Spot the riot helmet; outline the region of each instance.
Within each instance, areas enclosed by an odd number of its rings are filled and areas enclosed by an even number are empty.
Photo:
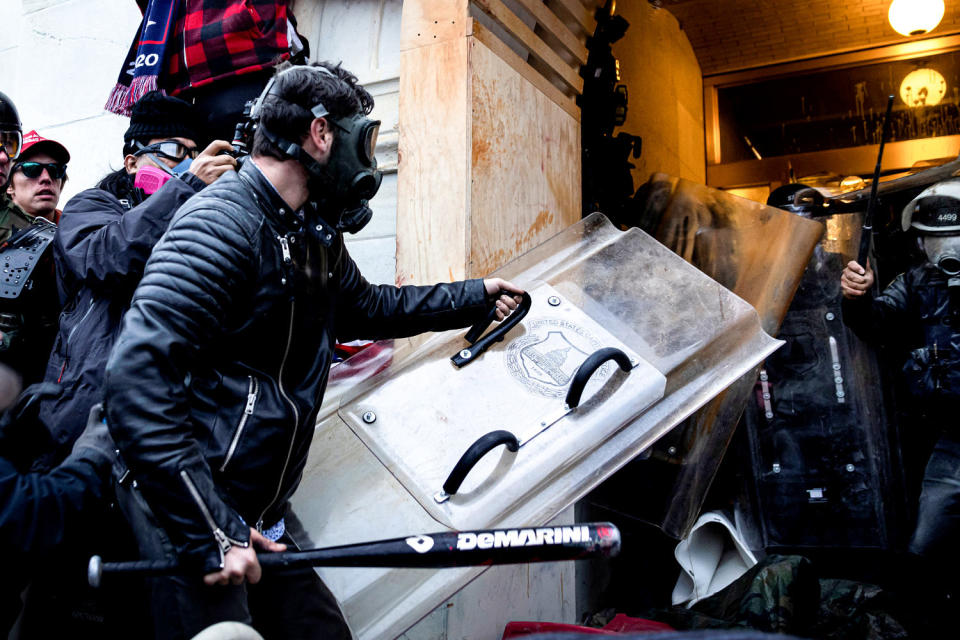
[[[16,108],[11,99],[4,93],[0,91],[0,146],[5,160],[0,171],[0,186],[5,185],[12,162],[18,158],[22,149],[22,133],[20,117]]]
[[[950,179],[938,183],[926,189],[917,196],[904,208],[902,216],[902,227],[904,231],[914,229],[919,235],[919,244],[930,263],[936,266],[946,275],[952,278],[960,276],[960,179]]]
[[[281,96],[277,81],[281,76],[296,70],[304,69],[337,78],[334,74],[324,67],[298,65],[281,70],[272,78],[251,108],[250,118],[256,123],[257,131],[290,158],[297,160],[306,170],[309,178],[308,185],[311,199],[318,201],[322,211],[332,213],[337,217],[334,223],[338,230],[355,234],[368,223],[373,215],[367,203],[378,191],[382,178],[375,159],[375,151],[380,121],[370,119],[362,112],[335,118],[321,102],[308,107],[290,102]],[[335,131],[330,157],[326,165],[320,165],[298,144],[284,138],[272,131],[262,120],[262,105],[269,100],[282,100],[312,119],[324,117]]]
[[[766,201],[767,205],[779,208],[804,217],[809,217],[820,215],[820,211],[824,205],[825,199],[823,195],[819,190],[800,183],[789,183],[774,189],[769,195]]]

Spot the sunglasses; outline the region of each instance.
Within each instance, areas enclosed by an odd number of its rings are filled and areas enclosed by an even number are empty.
[[[12,160],[16,160],[20,155],[22,144],[22,135],[20,131],[12,130],[0,130],[0,150],[8,156]]]
[[[195,147],[189,147],[181,143],[174,140],[167,140],[147,145],[136,142],[138,149],[134,154],[135,156],[150,153],[175,161],[180,162],[187,158],[195,159],[200,151]]]
[[[20,170],[26,178],[35,179],[40,177],[44,169],[46,169],[51,179],[56,180],[63,179],[66,174],[67,164],[55,163],[23,162],[17,165],[14,170]]]

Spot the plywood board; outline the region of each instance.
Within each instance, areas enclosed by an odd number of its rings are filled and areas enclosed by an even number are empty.
[[[540,0],[516,0],[533,15],[539,25],[557,39],[577,60],[582,65],[587,61],[588,51],[584,45],[570,29]]]
[[[397,230],[397,284],[416,284],[462,279],[465,274],[469,200],[469,125],[467,72],[468,66],[468,40],[463,38],[417,48],[401,52],[399,168]]]
[[[505,5],[501,0],[473,0],[475,5],[505,29],[523,45],[530,53],[554,72],[564,82],[566,86],[578,93],[582,93],[583,85],[583,79],[579,77],[576,70],[570,66]]]
[[[490,272],[580,219],[581,209],[580,128],[578,121],[556,104],[480,41],[472,38],[470,47],[472,140],[471,157],[469,248],[467,275],[476,277]]]
[[[580,110],[573,98],[565,94],[538,71],[519,56],[493,33],[485,27],[478,21],[474,21],[472,32],[473,36],[483,43],[529,82],[536,87],[574,118],[579,121],[580,117]]]
[[[411,49],[463,38],[469,29],[469,15],[468,10],[469,0],[408,0],[403,2],[401,26],[401,50],[405,51]]]

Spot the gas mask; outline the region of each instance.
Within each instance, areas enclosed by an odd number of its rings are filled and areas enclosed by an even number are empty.
[[[340,232],[357,233],[372,219],[372,212],[367,203],[377,193],[383,177],[377,166],[374,154],[380,123],[359,114],[339,119],[327,118],[335,130],[335,137],[328,164],[320,169],[323,174],[315,176],[311,172],[311,199],[316,201],[322,212],[333,212],[337,220],[335,225]]]
[[[331,72],[324,67],[292,67],[281,72],[270,81],[251,109],[251,119],[257,122],[258,131],[286,155],[300,162],[307,171],[309,199],[317,204],[322,214],[331,218],[330,222],[341,232],[358,233],[370,220],[373,214],[367,203],[378,192],[382,179],[374,154],[380,123],[359,113],[339,118],[332,117],[321,102],[309,109],[293,103],[288,103],[315,118],[325,118],[333,130],[334,140],[327,165],[320,165],[299,145],[277,135],[260,121],[260,109],[263,101],[271,96],[283,101],[275,88],[276,78],[295,69],[307,69],[333,77]]]
[[[949,278],[960,276],[960,235],[938,236],[926,235],[921,238],[920,244],[930,263],[937,267]]]

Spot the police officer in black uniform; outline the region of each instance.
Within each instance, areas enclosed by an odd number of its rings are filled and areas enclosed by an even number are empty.
[[[938,580],[960,566],[956,543],[960,538],[960,395],[960,180],[952,179],[935,184],[921,193],[905,207],[902,217],[902,229],[917,233],[917,242],[926,259],[899,276],[876,298],[870,294],[875,275],[868,265],[863,266],[854,261],[849,262],[841,276],[844,321],[862,338],[871,343],[906,346],[908,352],[901,377],[916,408],[912,423],[900,425],[903,433],[915,438],[930,434],[937,439],[924,471],[916,524],[909,549],[925,560],[933,571],[930,580]]]

